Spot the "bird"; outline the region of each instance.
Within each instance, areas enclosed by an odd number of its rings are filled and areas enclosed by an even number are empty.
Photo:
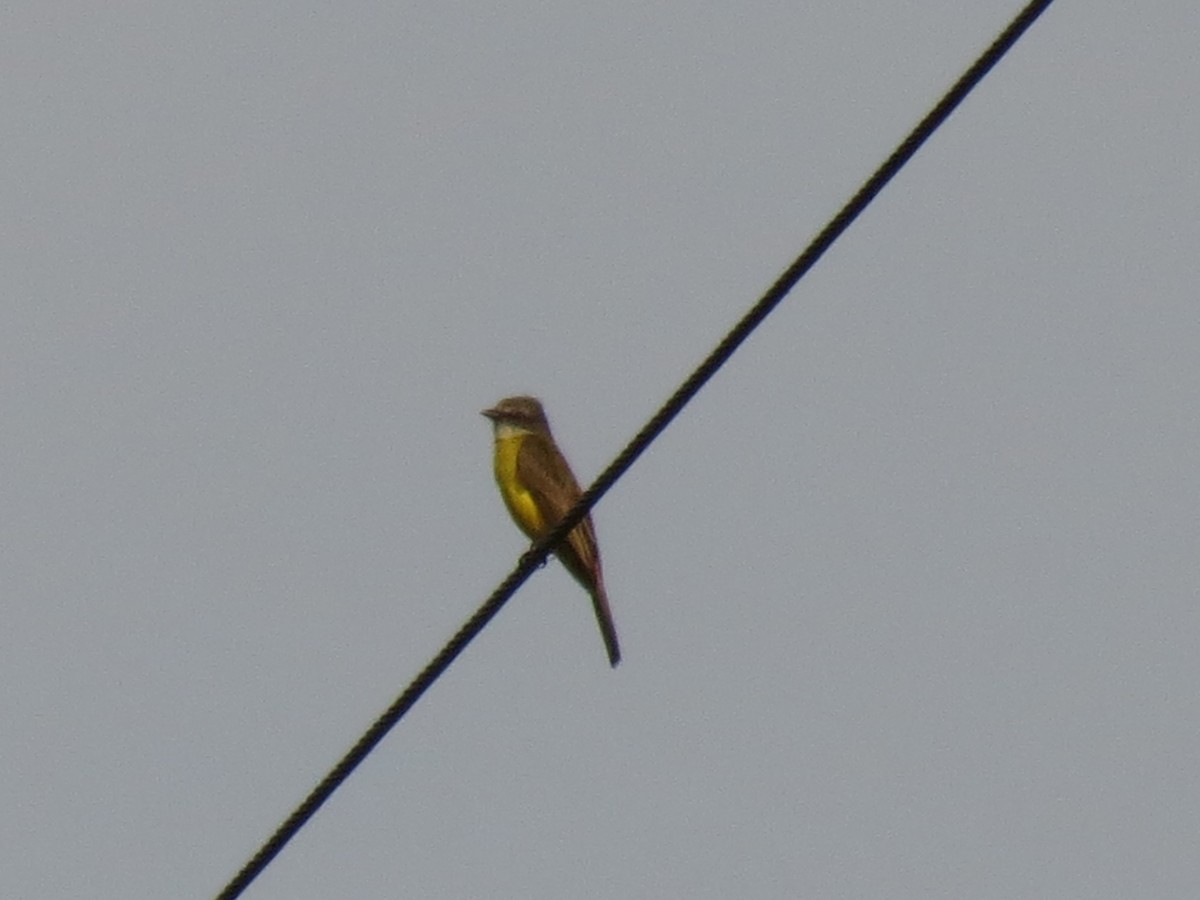
[[[536,541],[550,532],[579,499],[582,492],[570,467],[554,440],[542,403],[533,396],[512,396],[481,412],[493,423],[494,443],[494,475],[504,502],[515,523],[530,539]],[[567,570],[589,593],[611,667],[616,667],[621,657],[616,630],[604,585],[600,555],[593,523],[588,514],[553,551]]]

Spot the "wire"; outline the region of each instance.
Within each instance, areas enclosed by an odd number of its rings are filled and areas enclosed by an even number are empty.
[[[805,249],[609,465],[551,532],[533,545],[510,574],[393,703],[285,821],[216,898],[220,900],[235,899],[272,860],[496,614],[521,585],[658,436],[835,241],[1054,0],[1034,0],[1024,8]]]

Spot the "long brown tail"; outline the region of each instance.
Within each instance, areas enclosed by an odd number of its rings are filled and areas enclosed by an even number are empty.
[[[589,591],[591,595],[595,614],[605,645],[611,666],[616,667],[621,659],[618,640],[613,619],[602,580],[598,580],[593,590]]]

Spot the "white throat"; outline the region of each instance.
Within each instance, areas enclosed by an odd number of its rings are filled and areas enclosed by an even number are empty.
[[[533,433],[530,429],[512,423],[507,421],[494,421],[494,434],[496,440],[503,440]]]

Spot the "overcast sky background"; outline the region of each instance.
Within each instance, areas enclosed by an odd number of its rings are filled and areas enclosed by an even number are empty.
[[[750,4],[18,4],[0,22],[0,412],[0,897],[201,898],[214,895],[505,575],[525,545],[495,494],[484,408],[509,393],[539,393],[580,479],[589,482],[1016,12],[1016,1]],[[586,597],[556,562],[537,574],[245,895],[255,898],[1195,897],[1200,883],[1200,467],[1200,103],[1200,5],[1182,0],[1133,3],[1057,3],[595,511],[625,662],[610,672]]]

